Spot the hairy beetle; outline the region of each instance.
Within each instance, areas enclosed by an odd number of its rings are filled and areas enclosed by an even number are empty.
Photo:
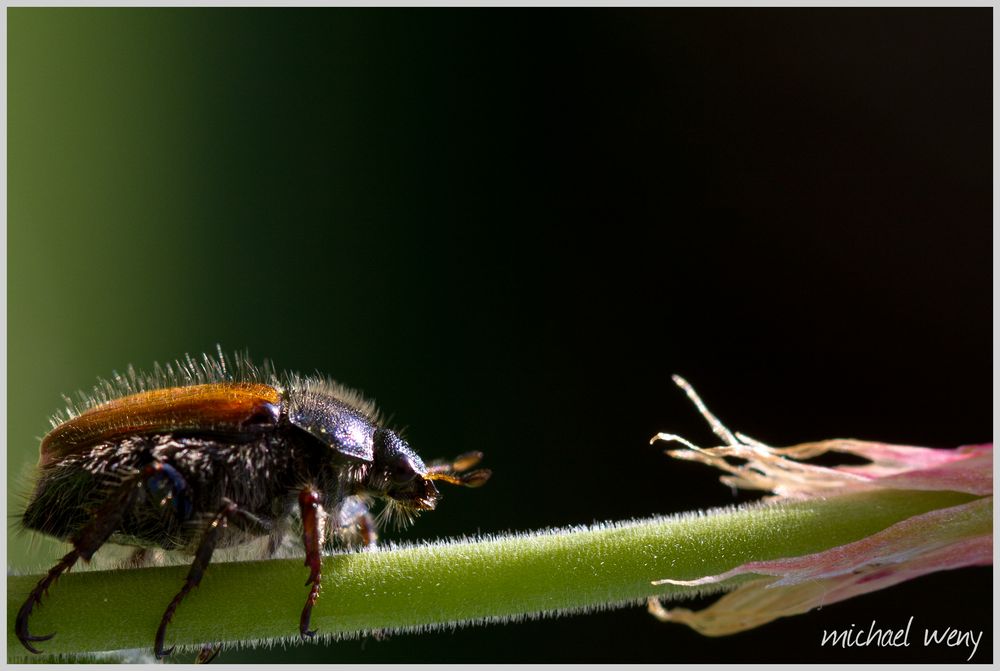
[[[310,616],[321,584],[321,556],[325,538],[337,538],[347,546],[372,545],[376,539],[376,522],[368,508],[374,499],[385,501],[384,515],[406,524],[420,511],[434,509],[440,497],[434,481],[474,487],[484,484],[492,473],[484,469],[469,471],[483,455],[470,452],[450,462],[425,463],[397,433],[385,427],[374,405],[353,391],[325,378],[275,374],[269,364],[257,368],[244,357],[229,359],[219,350],[217,357],[187,358],[143,376],[132,369],[100,384],[52,420],[53,428],[42,440],[37,481],[23,517],[24,527],[72,542],[73,548],[38,583],[17,613],[15,635],[31,653],[41,652],[32,644],[52,638],[29,633],[29,615],[55,580],[82,558],[88,561],[105,542],[137,547],[137,565],[148,548],[182,551],[195,557],[182,588],[165,609],[155,639],[154,652],[159,659],[173,651],[163,647],[167,627],[182,599],[199,584],[216,548],[236,546],[267,536],[266,554],[274,555],[295,520],[300,521],[309,591],[298,623],[301,637],[311,637]]]

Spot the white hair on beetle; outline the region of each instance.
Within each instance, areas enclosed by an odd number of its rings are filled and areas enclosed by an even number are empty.
[[[231,382],[255,383],[270,385],[281,391],[290,390],[331,395],[380,425],[382,417],[375,403],[357,391],[321,374],[305,375],[294,372],[279,373],[271,361],[265,358],[260,364],[254,363],[246,350],[228,355],[218,345],[215,355],[204,354],[196,358],[187,353],[183,358],[163,364],[155,361],[151,371],[138,370],[131,363],[122,374],[114,370],[110,378],[100,378],[90,391],[79,391],[72,397],[63,395],[65,408],[54,413],[49,420],[54,428],[96,407],[127,396],[167,388]]]

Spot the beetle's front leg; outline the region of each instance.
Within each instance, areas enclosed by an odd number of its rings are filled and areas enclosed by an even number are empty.
[[[343,546],[349,548],[355,548],[359,547],[372,548],[376,547],[378,536],[378,528],[365,500],[356,496],[349,496],[344,499],[332,515],[334,534]]]
[[[323,537],[326,514],[322,505],[322,498],[319,491],[310,485],[301,490],[298,498],[303,526],[303,541],[306,553],[304,565],[310,568],[310,575],[305,584],[311,588],[300,617],[300,635],[303,639],[313,637],[317,631],[309,629],[312,609],[318,597],[322,579],[321,572]]]

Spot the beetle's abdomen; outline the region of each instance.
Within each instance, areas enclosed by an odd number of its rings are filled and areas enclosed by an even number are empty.
[[[303,458],[294,446],[289,446],[278,434],[269,434],[241,443],[168,434],[136,437],[94,445],[85,452],[68,457],[41,471],[32,499],[22,518],[25,527],[65,540],[81,529],[89,520],[93,512],[128,478],[141,485],[140,474],[144,466],[153,462],[167,464],[180,476],[180,486],[172,497],[186,497],[182,506],[161,488],[144,486],[135,505],[125,516],[112,538],[116,543],[174,550],[193,550],[208,520],[220,510],[225,498],[238,503],[239,507],[267,524],[289,513]],[[252,534],[233,528],[226,531],[220,540],[219,548],[252,540]]]

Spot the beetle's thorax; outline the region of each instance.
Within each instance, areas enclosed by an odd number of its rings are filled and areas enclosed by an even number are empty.
[[[326,389],[294,388],[285,392],[282,413],[284,419],[292,426],[308,435],[346,461],[372,462],[373,458],[374,435],[378,428],[375,418]]]

